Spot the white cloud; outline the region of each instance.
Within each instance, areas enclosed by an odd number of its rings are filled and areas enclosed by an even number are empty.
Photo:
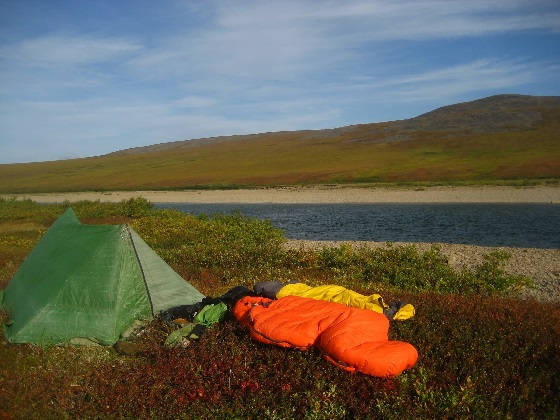
[[[170,141],[236,134],[250,134],[262,132],[311,128],[323,128],[329,121],[338,117],[338,111],[334,108],[301,111],[301,104],[295,103],[283,112],[259,114],[261,108],[271,103],[255,103],[252,107],[246,106],[242,116],[228,116],[203,107],[187,113],[174,102],[149,102],[123,103],[107,97],[77,101],[22,101],[6,106],[0,106],[0,124],[4,136],[0,144],[0,163],[16,160],[23,161],[52,160],[75,156],[82,157],[102,154],[122,149]],[[27,150],[18,154],[17,138],[23,134],[27,139]]]
[[[516,60],[480,59],[470,63],[434,70],[403,78],[399,81],[394,81],[391,91],[392,95],[404,101],[418,101],[435,100],[444,101],[448,98],[452,98],[471,93],[487,91],[494,92],[513,88],[539,80],[542,75],[548,71],[546,64],[541,62],[533,63]]]
[[[445,40],[448,48],[459,37],[463,42],[490,34],[518,34],[528,32],[554,34],[560,31],[560,16],[557,1],[523,0],[410,0],[242,1],[207,1],[175,4],[184,8],[185,24],[147,33],[130,32],[115,35],[60,31],[18,40],[0,46],[0,159],[5,159],[22,142],[37,159],[105,153],[116,149],[180,139],[267,131],[333,127],[358,122],[357,118],[368,118],[388,103],[396,104],[453,102],[471,94],[510,90],[543,80],[558,80],[558,53],[548,53],[549,62],[528,50],[525,56],[507,56],[508,52],[469,54],[473,58],[457,64],[457,58],[437,58],[431,63],[420,56],[432,53],[421,42]],[[419,45],[419,51],[412,51],[411,45]]]
[[[476,0],[467,1],[459,0],[385,0],[352,0],[350,1],[322,1],[319,7],[315,1],[281,1],[242,2],[244,6],[234,8],[218,3],[217,9],[218,13],[217,20],[219,26],[233,30],[259,29],[264,26],[269,30],[281,31],[285,28],[307,28],[309,32],[328,37],[330,31],[334,40],[341,35],[343,39],[352,39],[355,34],[361,34],[363,43],[379,40],[431,38],[479,35],[498,32],[534,29],[560,31],[560,15],[557,10],[551,10],[554,6],[554,1]]]
[[[181,108],[204,108],[209,107],[216,104],[218,102],[213,98],[201,96],[187,96],[180,99],[173,101],[173,104]]]
[[[507,82],[507,85],[524,83],[535,76],[535,71],[540,68],[542,63],[529,64],[514,60],[483,59],[479,59],[472,62],[433,70],[417,74],[402,77],[398,79],[386,81],[386,84],[401,85],[411,85],[437,83],[468,81],[476,80],[485,83],[496,84],[505,79],[511,79],[510,75],[515,75],[516,80]]]
[[[387,102],[446,101],[468,94],[487,91],[494,92],[506,89],[514,89],[519,86],[552,78],[560,71],[560,62],[531,61],[491,58],[493,59],[478,59],[467,63],[437,68],[427,71],[384,78],[361,77],[352,82],[331,86],[329,90],[334,93],[350,91],[361,100],[363,96],[383,96]]]
[[[99,38],[83,36],[45,35],[45,36],[24,40],[20,42],[0,48],[0,58],[10,61],[14,64],[23,64],[27,66],[66,66],[90,64],[108,61],[129,53],[137,51],[143,48],[138,43],[119,38]]]
[[[303,74],[307,76],[345,68],[360,60],[366,54],[375,57],[375,51],[385,41],[445,39],[532,30],[539,31],[560,31],[560,14],[553,2],[535,1],[440,0],[368,1],[363,0],[339,1],[296,1],[268,1],[210,2],[214,18],[203,27],[193,28],[164,40],[151,50],[147,50],[129,62],[130,71],[149,79],[198,75],[202,78],[212,76],[266,80],[294,80]]]

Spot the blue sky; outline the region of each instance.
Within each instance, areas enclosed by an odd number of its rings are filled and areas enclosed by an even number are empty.
[[[125,148],[201,137],[285,130],[314,129],[409,118],[441,106],[502,93],[560,96],[560,1],[551,0],[442,1],[438,0],[234,1],[108,1],[0,0],[0,163],[52,160],[98,155]]]

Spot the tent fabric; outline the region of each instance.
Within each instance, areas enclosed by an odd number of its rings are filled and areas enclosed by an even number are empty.
[[[369,310],[355,308],[337,303],[294,296],[287,296],[276,300],[260,297],[245,297],[236,304],[233,313],[240,323],[248,327],[252,338],[263,343],[276,345],[282,347],[306,350],[313,346],[317,347],[325,356],[328,361],[350,372],[358,371],[372,376],[385,377],[396,376],[416,363],[418,356],[417,350],[410,344],[405,342],[388,340],[389,320],[385,315]]]
[[[179,303],[189,304],[201,300],[204,296],[181,278],[127,225],[87,225],[80,223],[72,209],[68,209],[48,230],[23,263],[4,291],[3,307],[9,312],[10,321],[4,328],[5,337],[11,342],[21,343],[56,344],[86,340],[106,345],[113,345],[120,336],[134,321],[152,319],[156,310],[164,310]]]
[[[140,260],[152,302],[154,315],[173,307],[185,304],[185,296],[190,296],[189,303],[197,302],[205,298],[202,294],[180,276],[164,261],[156,254],[134,230],[130,229],[132,239]]]

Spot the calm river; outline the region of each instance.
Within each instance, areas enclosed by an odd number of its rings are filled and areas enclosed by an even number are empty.
[[[350,240],[406,242],[436,242],[499,246],[548,248],[560,248],[560,205],[550,204],[284,204],[205,204],[159,203],[156,207],[165,208],[174,208],[194,215],[237,212],[250,217],[270,220],[273,225],[285,231],[287,237],[293,239],[324,240]]]

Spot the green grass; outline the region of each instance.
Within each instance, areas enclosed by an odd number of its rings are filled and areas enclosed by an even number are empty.
[[[168,350],[162,344],[170,327],[155,320],[134,340],[142,351],[136,356],[120,356],[112,348],[54,347],[9,344],[0,339],[0,416],[9,418],[42,417],[244,417],[300,418],[379,417],[557,418],[560,414],[560,311],[556,305],[515,299],[515,290],[528,283],[528,279],[504,273],[502,266],[507,255],[497,252],[487,255],[481,265],[467,271],[453,271],[437,247],[422,253],[414,247],[387,246],[376,250],[343,246],[315,251],[284,248],[284,234],[268,223],[239,216],[194,217],[174,211],[153,209],[145,200],[135,199],[120,203],[81,202],[72,205],[81,221],[92,223],[130,223],[161,256],[205,294],[215,296],[238,284],[252,285],[257,280],[294,279],[312,284],[339,283],[363,293],[379,293],[387,300],[401,299],[413,303],[418,313],[412,320],[391,324],[390,338],[408,341],[420,351],[419,364],[395,378],[383,379],[348,373],[327,363],[317,351],[301,352],[266,346],[251,340],[247,332],[232,319],[224,321],[188,347]],[[0,200],[0,286],[5,286],[32,247],[67,205],[39,205],[29,201]]]

